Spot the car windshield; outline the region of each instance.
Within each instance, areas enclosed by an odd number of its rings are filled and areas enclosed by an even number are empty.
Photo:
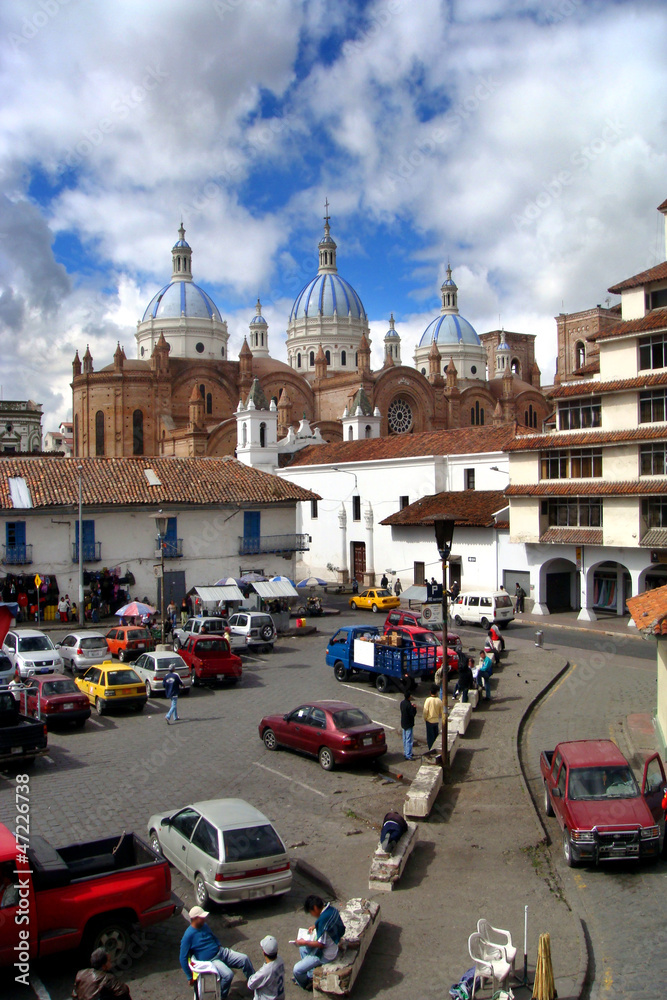
[[[49,637],[45,636],[33,636],[19,637],[18,646],[18,651],[22,653],[49,650],[53,650],[54,647]]]
[[[376,591],[376,596],[381,597],[387,597],[391,596],[389,591],[385,589],[380,590]]]
[[[344,730],[372,724],[372,720],[361,710],[356,708],[350,708],[333,713],[333,719],[335,727],[340,730]]]
[[[637,783],[629,766],[604,766],[588,768],[578,768],[570,770],[568,793],[569,798],[574,801],[601,800],[609,798],[634,798],[640,795]]]
[[[496,607],[503,608],[512,607],[511,598],[507,595],[502,595],[495,598]]]
[[[223,834],[225,857],[226,862],[254,860],[284,853],[285,849],[271,824],[239,829],[225,830]]]
[[[127,684],[142,683],[139,677],[134,670],[112,670],[107,673],[107,686],[123,686]]]
[[[78,647],[85,650],[104,648],[106,648],[106,639],[101,636],[97,637],[85,637],[77,640]]]
[[[149,639],[151,634],[147,631],[149,630],[136,628],[128,631],[127,635],[128,639],[135,640]]]
[[[42,684],[41,689],[42,696],[60,695],[65,694],[77,694],[79,690],[70,678],[58,679],[60,680],[49,681]]]

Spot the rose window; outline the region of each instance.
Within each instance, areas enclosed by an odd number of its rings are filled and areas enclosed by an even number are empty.
[[[398,398],[392,401],[388,409],[388,421],[390,432],[398,434],[407,432],[412,428],[413,418],[412,411],[409,403],[404,398]]]

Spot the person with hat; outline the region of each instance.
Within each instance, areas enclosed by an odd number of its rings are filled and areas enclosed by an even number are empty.
[[[285,996],[284,984],[285,970],[284,963],[278,954],[278,943],[274,935],[267,935],[259,942],[263,953],[264,965],[248,979],[248,988],[254,991],[254,1000],[284,1000]]]
[[[182,968],[191,986],[193,986],[195,981],[188,960],[191,956],[196,962],[206,963],[214,969],[220,981],[221,998],[228,995],[234,976],[233,969],[240,969],[248,980],[255,972],[251,961],[247,955],[222,946],[206,922],[209,912],[198,906],[193,906],[188,913],[190,925],[186,930],[181,940],[179,959]]]

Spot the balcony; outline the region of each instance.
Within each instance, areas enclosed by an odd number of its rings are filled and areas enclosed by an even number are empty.
[[[91,542],[89,543],[83,542],[83,562],[97,562],[101,561],[101,542]],[[75,541],[72,545],[72,561],[77,564],[79,560],[79,545]]]
[[[290,553],[309,550],[310,536],[306,534],[284,534],[279,535],[252,537],[239,537],[239,555],[252,555],[264,553]]]
[[[32,563],[32,544],[20,544],[16,545],[3,545],[3,551],[2,562],[6,565],[27,565]]]
[[[162,543],[165,559],[183,558],[183,541],[181,537],[177,539],[167,539]],[[154,557],[160,560],[162,555],[159,538],[154,545],[156,545]]]

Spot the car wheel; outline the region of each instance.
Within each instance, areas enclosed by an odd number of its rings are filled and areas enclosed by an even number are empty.
[[[125,650],[120,650],[118,654],[118,657],[121,662],[125,662],[126,658],[126,655]]]
[[[334,675],[338,681],[343,682],[347,680],[349,676],[349,671],[340,660],[334,666]]]
[[[463,626],[463,621],[461,617],[459,615],[455,615],[454,618],[455,623],[459,626]]]
[[[266,729],[263,734],[262,738],[265,746],[267,750],[271,751],[275,751],[278,746],[276,738],[274,731],[270,729]]]
[[[95,700],[95,705],[96,711],[98,716],[103,716],[106,712],[106,703],[101,698],[97,697]]]
[[[146,704],[146,702],[141,702],[134,706],[136,712],[139,714],[143,712]]]
[[[131,943],[131,927],[125,920],[111,917],[91,921],[84,935],[82,949],[85,955],[88,956],[97,949],[103,949],[113,964],[117,964],[127,952]]]
[[[377,605],[373,603],[372,608],[372,612],[374,613],[378,613],[379,609]]]
[[[570,835],[568,829],[564,827],[562,841],[564,859],[568,867],[576,867],[577,863],[573,857],[571,841]]]
[[[146,695],[148,699],[152,696],[152,691],[150,683],[147,679],[145,683]]]
[[[350,601],[350,607],[352,610],[356,610],[357,609],[357,605],[355,601]]]
[[[160,856],[162,856],[162,850],[156,830],[150,830],[150,845],[154,852]]]
[[[545,780],[544,785],[544,807],[546,815],[550,817],[554,817],[554,811],[552,802],[549,794],[547,784]]]
[[[198,872],[194,879],[194,888],[197,902],[202,908],[206,908],[210,902],[210,897],[203,877]]]
[[[375,685],[377,690],[382,693],[386,691],[389,685],[389,681],[387,677],[382,674],[378,674],[375,681]]]
[[[267,625],[262,628],[261,633],[261,637],[266,641],[270,640],[273,636],[273,630],[272,626]]]
[[[318,758],[320,765],[324,770],[329,771],[333,770],[335,762],[332,751],[327,747],[322,747],[319,751]]]
[[[178,639],[179,638],[174,638],[173,643],[173,651],[177,653],[180,649],[180,643]]]
[[[490,624],[489,620],[485,617],[483,617],[480,623],[482,627],[484,630],[488,630],[490,626]]]

